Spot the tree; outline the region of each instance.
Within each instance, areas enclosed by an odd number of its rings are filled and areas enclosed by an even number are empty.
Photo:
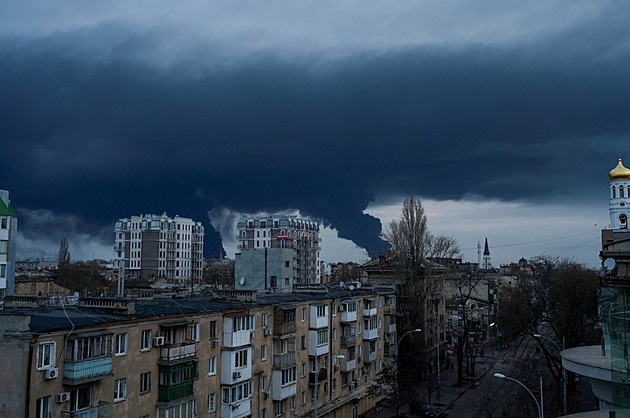
[[[403,202],[400,218],[391,221],[383,233],[383,237],[390,245],[387,262],[393,273],[396,285],[398,310],[404,313],[398,330],[400,334],[419,328],[425,330],[425,336],[419,339],[419,345],[405,345],[405,350],[399,350],[397,360],[399,365],[404,363],[405,367],[399,367],[398,379],[402,382],[416,382],[419,378],[426,383],[429,395],[433,388],[432,375],[436,367],[427,354],[427,349],[434,348],[426,346],[427,335],[436,325],[431,315],[438,317],[438,309],[441,304],[442,276],[445,270],[437,261],[456,256],[460,251],[454,238],[446,236],[434,236],[429,232],[426,214],[421,201],[411,196]]]
[[[499,328],[503,335],[514,337],[519,334],[535,335],[541,333],[547,338],[536,338],[539,349],[547,363],[547,367],[556,384],[556,399],[561,400],[560,392],[562,385],[562,365],[559,350],[548,339],[554,340],[561,348],[564,339],[566,349],[584,344],[598,343],[601,332],[597,326],[599,322],[598,297],[599,285],[596,273],[570,259],[554,258],[542,255],[532,259],[533,267],[531,276],[520,277],[516,288],[502,289],[500,296],[500,306],[497,318]],[[539,327],[542,321],[547,324],[544,329]],[[573,379],[568,379],[567,383],[572,387]]]
[[[58,255],[58,261],[59,267],[65,266],[66,265],[70,263],[70,255],[68,242],[66,237],[63,237],[60,243],[60,245]]]

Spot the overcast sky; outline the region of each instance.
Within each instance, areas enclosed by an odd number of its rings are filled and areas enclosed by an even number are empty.
[[[469,261],[476,261],[476,243],[488,236],[494,263],[504,263],[543,253],[570,257],[596,266],[599,230],[607,224],[607,175],[619,156],[630,158],[628,136],[630,128],[630,3],[623,1],[378,1],[151,1],[65,2],[51,0],[0,3],[0,144],[1,188],[8,189],[20,217],[18,251],[20,258],[55,257],[60,239],[67,235],[74,258],[113,257],[113,224],[116,219],[150,212],[186,216],[205,222],[207,255],[233,251],[233,220],[242,213],[297,211],[320,221],[329,228],[322,243],[324,260],[365,259],[367,252],[385,248],[379,237],[383,225],[398,214],[403,197],[414,194],[425,202],[432,232],[455,236]]]

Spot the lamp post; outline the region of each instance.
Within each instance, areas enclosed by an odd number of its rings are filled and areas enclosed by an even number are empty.
[[[543,403],[543,381],[541,376],[540,379],[540,403],[536,398],[534,394],[522,383],[516,379],[506,376],[500,373],[494,373],[494,377],[505,379],[513,381],[517,383],[527,390],[527,392],[531,395],[535,402],[537,406],[538,412],[538,418],[544,418]]]
[[[566,370],[563,366],[562,370],[563,388],[563,414],[566,415],[568,407],[567,406],[567,381]],[[534,334],[533,336],[538,339],[542,338],[548,340],[554,344],[558,349],[561,352],[565,350],[565,336],[562,337],[562,350],[557,342],[550,338],[539,334]]]
[[[318,360],[318,356],[316,352],[314,364],[315,368],[314,391],[314,414],[313,418],[317,418],[318,416],[318,389],[320,368]],[[346,357],[343,355],[336,355],[335,358],[340,359],[342,359]]]

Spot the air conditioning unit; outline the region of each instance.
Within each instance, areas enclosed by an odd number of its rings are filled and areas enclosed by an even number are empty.
[[[272,329],[265,329],[265,335],[272,335],[273,333]]]
[[[215,348],[220,346],[220,342],[217,338],[216,340],[212,340],[211,345],[211,347]]]
[[[241,373],[240,371],[236,371],[234,372],[233,373],[233,379],[237,379],[241,378]]]
[[[70,400],[70,392],[61,392],[56,395],[56,399],[57,403],[61,403],[66,402]]]
[[[48,380],[57,378],[59,373],[58,370],[58,368],[49,368],[45,370],[45,379],[49,379]]]
[[[163,336],[157,336],[159,337],[155,337],[153,342],[153,346],[163,346],[165,343],[165,337]]]

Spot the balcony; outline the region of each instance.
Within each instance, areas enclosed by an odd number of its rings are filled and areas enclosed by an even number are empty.
[[[368,352],[367,354],[363,356],[363,360],[365,364],[367,364],[375,362],[377,359],[377,351],[371,351],[373,352]]]
[[[295,334],[296,332],[296,327],[297,327],[295,322],[291,322],[293,323],[274,323],[273,326],[273,332],[274,336],[280,336],[284,335]]]
[[[189,381],[178,385],[168,386],[160,386],[158,389],[158,402],[169,402],[176,399],[193,394],[193,381]]]
[[[297,393],[297,382],[293,381],[288,383],[282,384],[282,379],[283,371],[279,370],[274,370],[272,376],[272,386],[271,396],[274,401],[278,401],[286,399],[295,396]]]
[[[71,412],[69,411],[62,411],[62,418],[111,418],[110,409],[110,403],[101,402],[100,405],[86,409]]]
[[[378,338],[378,328],[373,328],[375,329],[365,329],[363,335],[363,339],[366,340],[373,340]]]
[[[342,335],[340,339],[340,345],[343,347],[351,347],[355,345],[356,345],[356,336],[354,335]]]
[[[365,317],[369,317],[376,316],[377,314],[377,309],[376,307],[372,307],[366,306],[366,307],[363,311],[363,316]]]
[[[251,401],[249,397],[240,401],[227,404],[221,404],[221,418],[238,418],[250,415],[251,413]]]
[[[64,363],[64,370],[63,383],[67,385],[76,385],[103,379],[112,375],[112,357],[103,357],[99,358],[80,361],[69,361],[67,359]]]
[[[356,369],[356,359],[348,360],[344,359],[340,359],[340,370],[343,372],[348,372]]]
[[[291,352],[285,354],[273,355],[273,369],[283,369],[291,367],[296,366],[296,359],[295,352]]]
[[[345,310],[343,312],[342,310],[340,317],[340,321],[343,323],[356,322],[357,320],[357,314],[356,310],[351,311]]]
[[[327,380],[328,376],[328,369],[326,368],[321,368],[318,375],[317,380],[318,380],[318,384],[322,382]],[[315,382],[315,378],[317,374],[316,372],[310,372],[309,375],[309,384],[314,386]]]
[[[178,344],[166,346],[161,348],[160,361],[169,363],[174,362],[185,359],[192,359],[196,358],[196,345],[193,341],[193,343]]]

